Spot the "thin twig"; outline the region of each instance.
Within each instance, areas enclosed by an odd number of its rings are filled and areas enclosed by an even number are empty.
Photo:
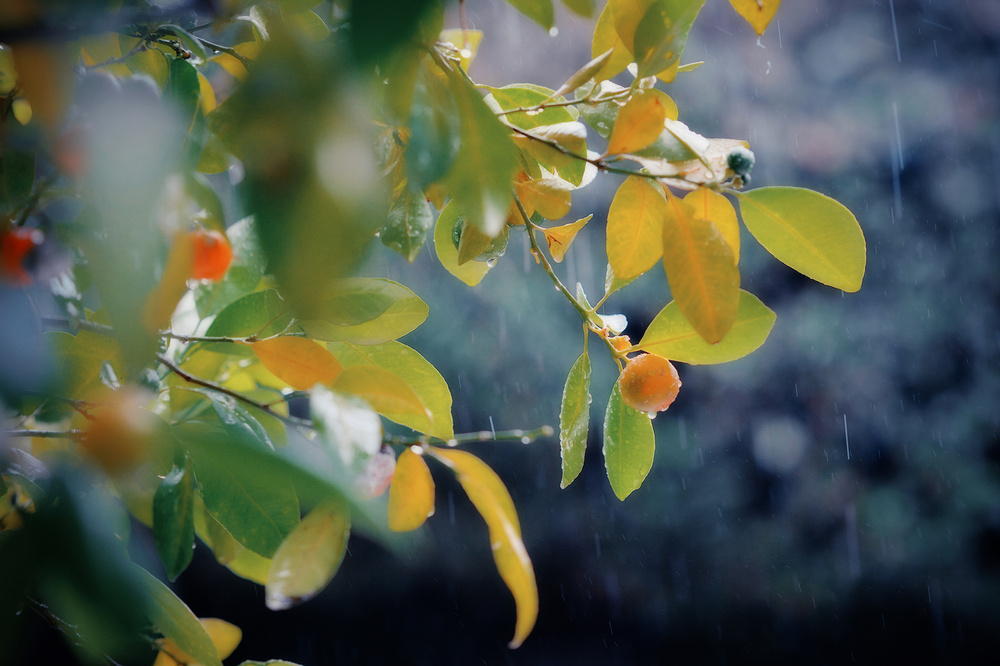
[[[67,438],[73,439],[80,436],[83,431],[75,429],[64,431],[52,431],[28,429],[20,429],[16,430],[4,431],[5,436],[15,437],[48,438],[58,439]]]
[[[240,393],[211,381],[189,374],[162,355],[158,354],[156,359],[171,371],[189,383],[221,393],[267,413],[289,424],[315,430],[315,425],[311,420],[285,415],[275,410],[268,404],[259,402]]]
[[[442,443],[450,447],[471,443],[491,441],[518,441],[524,444],[529,444],[542,437],[551,437],[554,433],[554,428],[548,424],[531,430],[515,429],[500,431],[480,431],[456,434],[453,438],[446,440],[424,436],[409,437],[397,436],[386,436],[382,438],[385,444],[402,446],[425,445],[433,442]]]

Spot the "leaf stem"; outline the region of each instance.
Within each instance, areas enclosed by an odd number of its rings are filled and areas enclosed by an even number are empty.
[[[289,424],[315,430],[315,425],[311,420],[285,415],[273,409],[270,404],[262,403],[214,382],[189,374],[161,354],[157,354],[156,358],[163,365],[189,383],[221,393],[267,413]]]

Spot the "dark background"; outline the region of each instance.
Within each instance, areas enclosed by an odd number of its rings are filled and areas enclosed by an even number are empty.
[[[1000,168],[1000,4],[992,0],[788,0],[760,41],[723,0],[709,0],[688,42],[684,60],[708,63],[664,89],[679,103],[681,119],[701,135],[749,139],[758,159],[752,185],[796,185],[821,190],[855,211],[868,240],[868,269],[861,292],[846,295],[797,275],[743,237],[742,282],[779,315],[769,341],[749,358],[721,366],[679,366],[684,386],[676,404],[654,421],[658,451],[644,486],[622,503],[610,491],[600,454],[600,421],[615,376],[611,360],[595,353],[591,441],[583,475],[560,492],[558,442],[481,444],[471,449],[497,469],[515,498],[540,589],[540,621],[521,649],[506,650],[514,624],[514,604],[493,567],[485,526],[454,481],[438,473],[438,513],[400,554],[355,537],[342,569],[325,593],[300,607],[279,614],[266,610],[261,587],[232,576],[202,548],[175,588],[199,616],[220,616],[244,628],[244,641],[229,662],[280,657],[304,664],[509,664],[996,663],[1000,648],[1000,460],[997,400],[1000,396],[1000,272],[997,268]],[[562,383],[582,344],[577,316],[527,254],[527,241],[516,231],[507,255],[479,287],[469,289],[443,271],[427,249],[412,266],[380,249],[371,259],[370,272],[402,280],[431,305],[430,320],[404,340],[438,366],[453,390],[456,431],[557,425]],[[591,24],[561,12],[554,38],[499,1],[472,0],[469,22],[487,33],[472,76],[488,85],[528,82],[555,87],[590,57]],[[574,198],[574,213],[596,215],[558,272],[569,285],[580,281],[592,297],[604,288],[603,221],[619,178],[604,175]],[[669,297],[663,272],[657,267],[607,304],[606,313],[626,313],[634,340]],[[57,639],[35,626],[41,663],[58,658]],[[138,530],[133,550],[155,561],[151,545]]]

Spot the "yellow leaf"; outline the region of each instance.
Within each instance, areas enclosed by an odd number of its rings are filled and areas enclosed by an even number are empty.
[[[358,396],[367,402],[376,412],[395,414],[414,414],[425,415],[428,421],[427,427],[422,431],[429,432],[431,415],[425,408],[423,403],[410,386],[393,372],[375,366],[353,365],[342,370],[333,385],[333,390]]]
[[[577,234],[593,216],[592,214],[586,217],[569,224],[543,229],[549,251],[554,261],[561,263]]]
[[[616,277],[625,280],[638,276],[653,266],[662,255],[663,224],[668,212],[662,189],[644,177],[634,176],[626,179],[619,188],[612,202],[608,215],[606,248],[609,263]]]
[[[411,447],[404,450],[397,459],[395,472],[389,489],[388,510],[388,525],[391,530],[398,532],[410,531],[418,528],[434,513],[435,497],[435,486],[428,467],[417,447]]]
[[[330,386],[341,374],[342,366],[333,354],[317,343],[307,338],[291,336],[283,336],[258,341],[251,344],[254,352],[263,365],[276,376],[297,390],[307,390],[318,384]]]
[[[730,0],[730,3],[740,16],[742,16],[753,28],[758,35],[762,35],[769,23],[772,19],[780,6],[782,0]]]
[[[596,57],[610,49],[614,50],[610,57],[606,60],[601,68],[593,77],[596,83],[609,79],[623,71],[633,59],[630,49],[624,44],[619,36],[614,24],[611,3],[607,3],[599,17],[595,27],[592,42],[592,56]]]
[[[689,204],[671,194],[667,190],[668,215],[663,226],[663,262],[672,293],[681,312],[705,341],[711,344],[721,341],[735,321],[738,309],[740,275],[730,247],[712,221],[699,219]]]
[[[266,586],[266,604],[270,610],[285,610],[314,596],[326,586],[336,573],[345,555],[351,527],[351,516],[349,508],[343,501],[335,500],[320,505],[313,509],[285,539],[273,556]]]
[[[637,93],[632,96],[619,112],[610,136],[606,153],[610,155],[635,152],[644,148],[658,138],[664,127],[667,111],[659,97],[655,94]]]
[[[31,104],[25,97],[17,97],[12,101],[11,106],[14,116],[19,123],[23,126],[28,124],[31,120],[33,115]]]
[[[231,75],[238,80],[242,81],[247,77],[248,73],[247,69],[239,59],[227,53],[221,53],[208,59],[219,65]],[[256,41],[248,41],[234,46],[233,49],[242,56],[250,61],[255,60],[261,46]]]
[[[202,111],[206,115],[213,111],[216,107],[216,99],[213,87],[205,75],[198,71],[197,75],[199,83],[200,93],[200,103],[202,107]]]
[[[536,211],[548,220],[560,219],[568,213],[571,205],[571,192],[573,188],[571,184],[559,178],[543,178],[515,184],[515,190],[527,211]]]
[[[143,313],[143,322],[148,332],[154,333],[169,326],[171,316],[187,290],[187,281],[191,276],[194,259],[194,247],[184,232],[176,232],[167,259],[160,282],[147,297]]]
[[[38,119],[47,131],[54,131],[62,120],[65,111],[71,100],[73,74],[70,59],[65,46],[54,41],[24,41],[11,45],[20,93],[29,101],[33,115]]]
[[[458,49],[461,65],[467,71],[478,50],[480,44],[483,38],[483,34],[480,30],[456,28],[458,29],[447,29],[442,31],[439,36],[439,41],[453,44]]]
[[[242,632],[240,628],[226,621],[216,618],[199,618],[199,621],[210,637],[220,660],[224,660],[232,654],[242,639]],[[163,642],[153,666],[173,666],[180,664],[187,666],[199,666],[192,656],[187,654],[176,645],[173,640],[167,638]]]
[[[684,201],[692,206],[696,216],[702,219],[712,221],[733,252],[734,260],[738,264],[740,252],[740,244],[739,225],[735,209],[726,197],[706,187],[703,187],[689,193],[684,197]]]
[[[504,484],[492,469],[475,456],[464,451],[431,447],[431,453],[454,471],[461,485],[487,524],[495,563],[502,578],[514,597],[517,613],[514,635],[508,646],[513,649],[519,647],[530,633],[536,621],[538,612],[538,592],[532,565],[522,540],[519,524],[513,502]]]

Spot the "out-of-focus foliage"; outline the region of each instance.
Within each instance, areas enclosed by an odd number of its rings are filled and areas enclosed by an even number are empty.
[[[512,649],[528,639],[539,613],[539,591],[512,498],[500,477],[476,455],[450,448],[487,438],[482,433],[455,433],[451,389],[432,363],[401,341],[429,318],[429,304],[406,285],[359,272],[369,254],[388,248],[412,263],[430,240],[444,269],[472,288],[505,256],[511,233],[524,234],[531,256],[583,322],[583,351],[565,383],[560,421],[563,487],[581,473],[590,426],[592,338],[620,370],[637,352],[694,364],[724,363],[752,353],[769,335],[775,314],[741,287],[739,229],[731,194],[748,230],[778,259],[808,277],[846,291],[859,290],[867,261],[859,223],[844,206],[812,190],[776,186],[743,192],[755,159],[743,140],[705,138],[680,121],[675,102],[656,87],[694,69],[681,63],[683,48],[703,3],[678,0],[611,0],[594,26],[593,57],[555,90],[528,83],[482,87],[468,73],[482,33],[445,27],[438,1],[198,3],[23,1],[0,10],[0,251],[3,298],[18,306],[1,331],[24,347],[0,376],[6,423],[0,456],[4,505],[0,571],[17,572],[3,583],[1,636],[12,644],[20,611],[29,607],[62,631],[85,660],[219,664],[241,641],[239,630],[222,620],[198,617],[163,583],[128,558],[128,514],[150,531],[160,567],[172,582],[188,568],[198,541],[236,575],[265,585],[267,607],[286,609],[318,594],[339,571],[353,531],[393,547],[435,511],[435,487],[426,456],[457,481],[485,521],[495,566],[516,603]],[[606,291],[593,305],[580,284],[568,289],[550,264],[572,256],[574,240],[593,215],[561,224],[580,191],[600,179],[621,178],[606,224]],[[602,427],[607,481],[621,500],[643,485],[657,450],[651,421],[613,381]],[[627,317],[598,310],[661,260],[673,300],[659,295],[659,314],[634,346],[626,335]],[[556,19],[551,1],[509,1],[546,30]],[[527,443],[554,432],[545,427],[491,434]],[[777,3],[762,18],[734,5],[762,33]],[[578,0],[566,6],[585,16],[598,9]],[[609,81],[629,68],[628,88]]]

